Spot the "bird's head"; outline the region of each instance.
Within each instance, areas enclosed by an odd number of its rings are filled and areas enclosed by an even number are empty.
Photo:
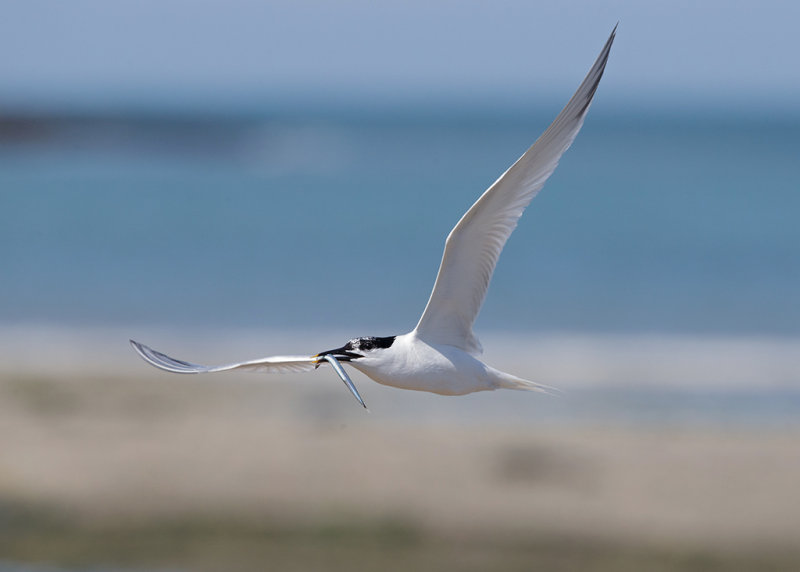
[[[391,347],[395,340],[395,336],[387,337],[363,337],[352,339],[339,348],[322,352],[313,357],[317,358],[321,358],[327,355],[331,355],[340,361],[351,361],[365,357],[371,353],[377,351]]]

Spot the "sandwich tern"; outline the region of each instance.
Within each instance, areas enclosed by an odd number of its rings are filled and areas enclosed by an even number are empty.
[[[616,30],[616,25],[589,72],[572,97],[550,126],[526,152],[488,188],[462,217],[447,237],[443,256],[431,295],[416,327],[408,333],[396,336],[355,338],[338,348],[321,352],[312,356],[276,356],[219,366],[203,366],[175,359],[132,340],[131,345],[147,362],[163,370],[178,373],[209,373],[236,369],[270,373],[308,371],[328,362],[362,406],[367,407],[341,363],[345,362],[378,383],[405,389],[427,391],[444,395],[459,395],[500,388],[521,389],[547,392],[550,388],[492,368],[478,359],[483,349],[473,331],[473,324],[484,300],[498,257],[524,210],[554,171],[561,157],[573,141],[580,129],[604,71]]]

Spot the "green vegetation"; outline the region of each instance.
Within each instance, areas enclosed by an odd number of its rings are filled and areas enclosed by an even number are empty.
[[[366,522],[344,519],[306,525],[210,518],[106,524],[74,522],[63,514],[19,510],[8,506],[0,510],[0,558],[11,561],[90,569],[105,566],[168,570],[223,570],[230,572],[271,569],[285,571],[329,570],[436,571],[530,570],[600,572],[665,572],[670,571],[701,572],[780,572],[800,569],[800,554],[712,552],[708,549],[698,550],[616,544],[577,538],[540,537],[532,534],[530,538],[479,535],[451,537],[427,533],[423,528],[401,520]]]

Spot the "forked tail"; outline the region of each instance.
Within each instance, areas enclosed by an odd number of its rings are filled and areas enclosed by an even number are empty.
[[[550,395],[558,395],[562,393],[559,389],[520,378],[498,370],[492,370],[493,378],[497,388],[501,388],[541,392]]]

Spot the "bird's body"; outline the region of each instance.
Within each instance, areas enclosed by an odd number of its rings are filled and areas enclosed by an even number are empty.
[[[406,334],[394,337],[392,345],[379,351],[364,352],[364,357],[350,361],[350,365],[380,384],[405,389],[427,391],[443,395],[459,395],[500,388],[521,388],[521,384],[530,384],[530,389],[545,389],[541,386],[521,380],[492,368],[460,348],[427,342],[413,331]],[[358,342],[354,340],[348,343]]]
[[[456,348],[445,346],[434,346],[418,338],[413,332],[396,337],[391,347],[375,352],[366,353],[364,358],[351,361],[351,365],[375,381],[384,385],[413,390],[424,390],[439,394],[454,395],[468,393],[482,389],[483,364],[468,354]]]
[[[426,391],[444,395],[459,395],[502,388],[548,391],[547,387],[494,369],[478,359],[482,349],[473,331],[473,325],[485,297],[499,255],[525,209],[555,169],[559,160],[579,131],[603,73],[614,37],[614,31],[584,80],[568,103],[544,133],[471,207],[448,235],[440,268],[430,298],[416,327],[409,333],[396,336],[354,338],[341,347],[311,356],[277,356],[221,366],[208,367],[177,360],[131,340],[134,348],[145,360],[159,368],[176,373],[200,373],[239,369],[270,372],[305,371],[329,363],[361,403],[366,406],[339,362],[346,362],[378,383],[404,389]]]

